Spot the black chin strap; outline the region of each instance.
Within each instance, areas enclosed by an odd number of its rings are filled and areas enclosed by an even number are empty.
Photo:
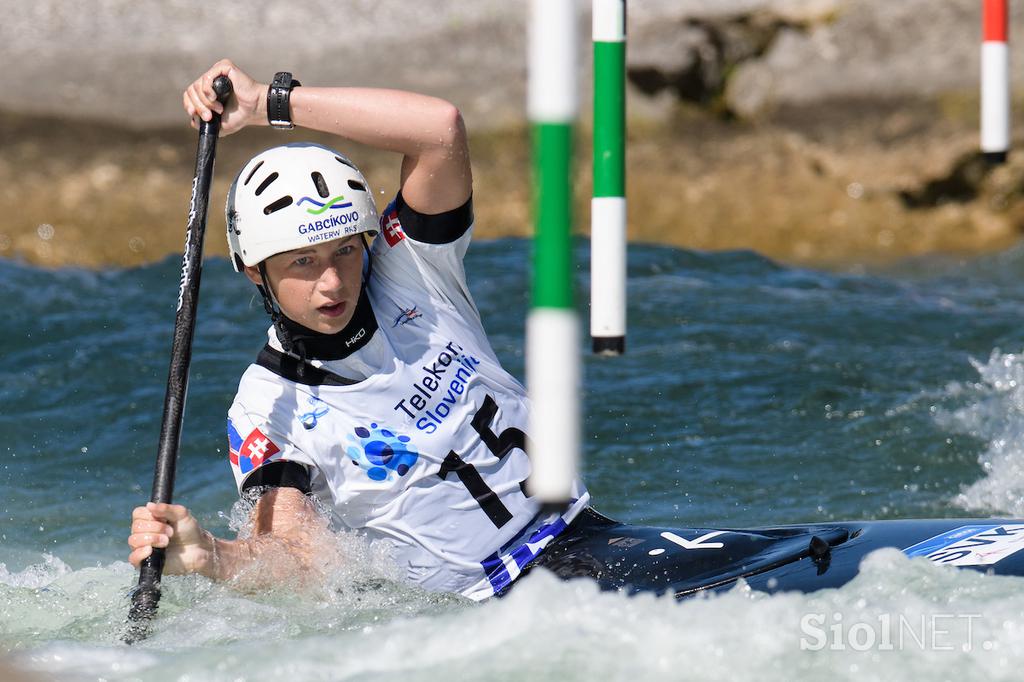
[[[270,316],[283,350],[286,354],[294,356],[304,362],[306,357],[295,353],[295,345],[287,328],[284,323],[285,317],[275,297],[269,283],[269,279],[266,269],[265,262],[260,262],[257,267],[261,277],[262,285],[256,285],[258,290],[261,295],[265,311]]]
[[[370,245],[366,239],[366,233],[360,233],[360,238],[363,245],[367,263],[364,274],[363,279],[364,284],[369,282],[372,271],[373,263]]]

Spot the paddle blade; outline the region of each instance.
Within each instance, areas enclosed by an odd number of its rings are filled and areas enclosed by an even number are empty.
[[[157,611],[161,590],[160,583],[166,551],[162,548],[154,548],[152,554],[144,560],[140,566],[139,584],[132,594],[127,625],[122,639],[127,644],[133,644],[147,637],[149,633],[149,626]]]

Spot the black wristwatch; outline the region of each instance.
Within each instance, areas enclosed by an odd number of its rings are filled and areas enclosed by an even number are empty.
[[[301,85],[300,81],[293,79],[291,72],[277,72],[268,90],[267,99],[267,115],[269,124],[274,128],[283,129],[294,129],[290,109],[290,93],[293,88]]]

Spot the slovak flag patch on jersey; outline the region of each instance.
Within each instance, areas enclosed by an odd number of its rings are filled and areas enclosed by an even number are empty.
[[[393,247],[406,238],[404,232],[398,219],[398,213],[396,209],[392,208],[381,217],[381,226],[384,237],[389,246]]]
[[[228,422],[229,458],[232,465],[237,466],[243,475],[258,467],[280,451],[279,447],[275,444],[257,428],[253,429],[244,440],[235,428],[230,418]]]

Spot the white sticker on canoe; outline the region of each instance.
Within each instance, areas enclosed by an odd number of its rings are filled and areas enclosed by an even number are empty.
[[[720,549],[724,547],[724,544],[720,542],[706,542],[706,541],[718,536],[726,533],[726,531],[712,531],[692,540],[688,540],[679,536],[674,533],[665,531],[661,533],[661,537],[687,550],[712,549]]]
[[[992,565],[1009,556],[1024,549],[1024,524],[1009,524],[1003,525],[980,524],[962,526],[914,545],[902,551],[910,557],[923,556],[938,564],[961,566],[971,566]]]

